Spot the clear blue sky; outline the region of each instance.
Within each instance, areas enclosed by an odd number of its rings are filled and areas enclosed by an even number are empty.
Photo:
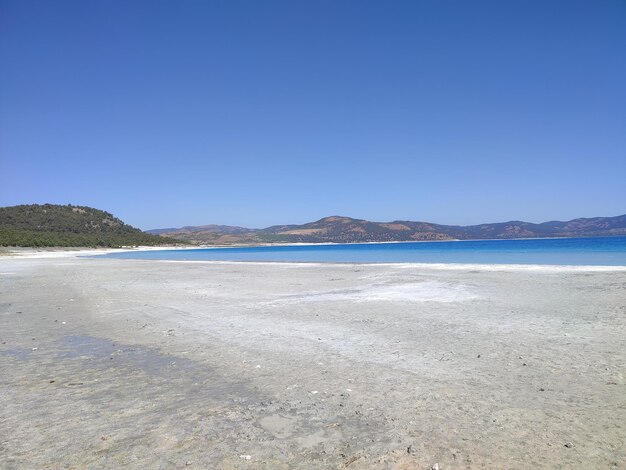
[[[220,223],[260,227],[280,223],[302,223],[334,213],[375,220],[404,219],[463,224],[520,219],[534,221],[626,213],[626,2],[622,0],[364,1],[359,0],[221,1],[62,1],[0,0],[0,205],[49,202],[87,205],[104,209],[141,228]]]

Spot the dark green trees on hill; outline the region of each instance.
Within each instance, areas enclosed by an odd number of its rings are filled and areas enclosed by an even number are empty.
[[[148,234],[123,222],[109,213],[88,207],[80,206],[44,204],[45,205],[23,205],[8,207],[0,207],[0,246],[49,247],[53,246],[66,247],[116,247],[134,245],[160,245],[177,243],[175,240]]]

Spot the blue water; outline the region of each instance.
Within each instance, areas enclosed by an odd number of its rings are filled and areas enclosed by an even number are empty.
[[[102,255],[109,258],[181,260],[271,261],[310,262],[403,263],[461,263],[484,264],[537,264],[560,265],[601,265],[626,266],[626,237],[600,237],[592,238],[493,240],[359,244],[316,245],[298,246],[274,246],[177,250],[139,251],[124,252]]]

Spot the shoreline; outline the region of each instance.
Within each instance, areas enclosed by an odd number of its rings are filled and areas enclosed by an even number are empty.
[[[190,249],[194,249],[196,247],[188,246],[157,247],[153,246],[139,246],[135,247],[110,248],[106,247],[99,248],[85,247],[0,247],[0,260],[4,258],[58,258],[82,256],[94,256],[114,253],[140,251],[150,251]]]
[[[573,265],[539,264],[487,263],[433,263],[397,262],[349,262],[287,261],[209,260],[181,260],[126,258],[106,258],[102,259],[115,259],[125,261],[155,261],[167,263],[242,264],[258,265],[331,266],[344,266],[349,265],[360,266],[434,269],[441,270],[468,270],[495,271],[523,271],[564,272],[581,271],[608,272],[612,271],[619,272],[626,271],[626,266],[618,265]],[[0,259],[56,259],[73,257],[80,258],[97,258],[103,255],[126,252],[195,250],[195,247],[171,247],[166,249],[148,246],[150,247],[120,248],[104,248],[98,249],[88,248],[82,249],[70,248],[66,249],[60,248],[43,249],[39,248],[22,248],[17,251],[8,250],[4,252],[0,251]]]
[[[560,265],[538,264],[482,264],[460,263],[447,263],[379,262],[321,262],[299,261],[247,261],[225,260],[183,260],[149,259],[130,258],[126,259],[114,258],[103,258],[125,261],[160,262],[167,263],[185,263],[237,265],[242,264],[250,265],[307,266],[333,266],[337,267],[344,266],[352,266],[383,267],[448,270],[471,270],[494,271],[513,271],[562,272],[580,271],[607,272],[615,271],[620,272],[626,271],[626,266],[598,265]]]

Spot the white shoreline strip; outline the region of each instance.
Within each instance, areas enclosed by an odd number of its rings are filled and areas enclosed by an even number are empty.
[[[300,262],[288,261],[245,261],[223,260],[174,260],[129,258],[125,259],[115,258],[102,258],[107,260],[176,263],[199,263],[225,265],[247,264],[252,265],[272,265],[298,267],[327,266],[367,266],[390,267],[410,269],[461,270],[506,271],[575,272],[605,272],[609,271],[621,272],[626,271],[626,266],[596,265],[550,265],[528,264],[477,264],[455,263],[422,263],[400,262],[395,263],[349,262],[314,262],[304,261]],[[12,251],[8,251],[4,255],[0,255],[0,259],[52,259],[78,257],[89,257],[114,253],[122,253],[148,251],[196,250],[200,248],[193,246],[187,247],[140,247],[124,249],[112,248],[73,250]]]
[[[224,265],[254,265],[265,266],[270,265],[290,267],[323,267],[327,266],[338,267],[352,267],[356,266],[379,267],[388,267],[412,269],[461,270],[511,271],[540,271],[544,272],[551,271],[555,272],[578,271],[584,272],[593,271],[601,272],[614,271],[626,271],[626,266],[575,265],[544,265],[522,264],[473,264],[451,263],[381,263],[337,262],[299,262],[287,261],[283,262],[277,261],[236,261],[214,260],[174,260],[129,258],[125,259],[115,258],[101,258],[108,260],[171,263],[207,264]]]

